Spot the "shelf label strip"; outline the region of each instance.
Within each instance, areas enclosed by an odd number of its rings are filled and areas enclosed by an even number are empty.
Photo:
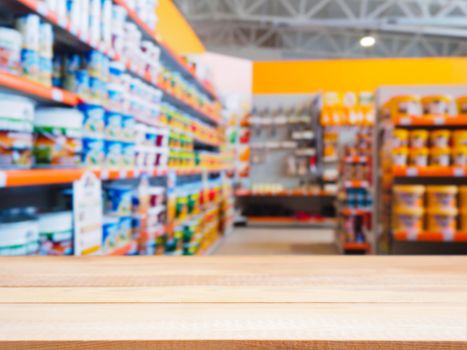
[[[0,173],[0,188],[2,188],[6,187],[7,181],[7,173],[2,171]]]

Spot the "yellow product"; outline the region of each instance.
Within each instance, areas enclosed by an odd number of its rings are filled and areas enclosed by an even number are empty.
[[[451,96],[447,95],[435,95],[431,96],[422,97],[421,101],[424,115],[449,115],[451,111],[451,108],[453,100]]]
[[[392,151],[393,160],[393,164],[397,166],[406,166],[407,164],[407,159],[409,152],[410,151],[406,148],[397,148]]]
[[[467,210],[463,209],[465,210],[461,210],[460,215],[460,226],[459,228],[461,232],[466,233],[467,233]]]
[[[457,186],[427,186],[426,190],[428,195],[428,207],[432,209],[442,209],[457,208],[457,200],[456,202],[458,190]]]
[[[413,148],[422,148],[427,147],[427,143],[429,135],[429,131],[422,129],[417,129],[419,130],[414,130],[410,132],[410,146]]]
[[[436,209],[427,209],[427,227],[428,231],[437,233],[440,232],[444,233],[445,232],[455,232],[457,228],[456,221],[458,210],[455,208],[449,208],[443,209],[440,208]]]
[[[389,103],[390,114],[394,116],[399,115],[412,115],[419,116],[421,111],[420,99],[418,96],[412,95],[403,95],[401,96],[397,96],[393,97]]]
[[[466,114],[467,114],[467,96],[461,96],[456,99],[457,112],[459,115]]]
[[[467,130],[458,130],[453,132],[452,137],[453,141],[453,145],[454,147],[458,147],[467,146]]]
[[[431,155],[430,160],[430,165],[435,166],[449,166],[450,164],[451,150],[450,148],[434,148],[430,151]]]
[[[452,150],[452,155],[453,165],[463,167],[467,166],[467,146],[462,146],[464,147],[458,147]]]
[[[424,227],[423,224],[423,220],[424,208],[414,208],[408,209],[410,208],[400,209],[396,208],[394,211],[393,222],[393,227],[394,231],[411,232],[418,232],[422,231]]]
[[[459,202],[459,208],[462,210],[467,210],[467,186],[460,186],[459,189],[459,197],[460,201]]]
[[[425,186],[417,185],[400,185],[394,187],[394,194],[395,206],[396,210],[399,209],[404,209],[423,208],[423,199],[425,191]]]
[[[426,148],[414,148],[416,149],[411,149],[410,152],[409,164],[415,166],[419,166],[423,167],[428,165],[428,158],[429,150]]]
[[[435,131],[432,131],[430,136],[431,146],[431,147],[435,148],[444,148],[449,147],[451,132],[448,130],[439,130]]]
[[[408,147],[409,134],[408,130],[402,129],[395,129],[393,133],[393,147],[395,148]]]

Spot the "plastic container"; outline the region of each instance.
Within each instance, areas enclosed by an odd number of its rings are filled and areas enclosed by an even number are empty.
[[[411,232],[420,232],[424,229],[423,220],[424,208],[403,208],[395,208],[393,216],[393,227],[394,231]]]
[[[424,115],[450,115],[452,110],[452,106],[453,100],[451,96],[447,95],[435,95],[431,96],[422,97],[421,101]]]
[[[429,132],[426,130],[422,129],[418,129],[410,132],[410,147],[413,148],[426,148],[428,145]]]
[[[457,208],[457,200],[458,186],[427,186],[426,191],[428,195],[427,200],[428,207],[432,209],[442,209]]]
[[[457,226],[457,221],[456,219],[459,211],[455,208],[429,208],[427,211],[427,227],[428,231],[433,232],[443,232],[441,233],[449,232],[453,233],[456,232]]]
[[[7,94],[0,94],[0,168],[29,168],[32,164],[32,155],[33,139],[32,135],[34,114],[34,104],[32,100],[25,98]]]
[[[132,236],[132,218],[130,217],[121,217],[119,218],[118,229],[118,234],[117,245],[121,246],[122,245],[127,243],[131,240]]]
[[[449,148],[432,148],[430,151],[430,165],[433,166],[449,166],[451,162],[450,163],[451,157],[451,149]]]
[[[109,73],[110,83],[113,84],[121,85],[122,83],[122,78],[125,71],[125,67],[123,63],[114,61],[110,63],[109,68]]]
[[[100,138],[104,137],[105,125],[105,110],[99,105],[84,104],[79,106],[79,110],[83,113],[83,135],[86,136]]]
[[[393,133],[393,147],[396,148],[405,148],[409,146],[409,134],[408,130],[402,129],[395,129]]]
[[[36,81],[39,81],[39,72],[40,58],[39,54],[40,44],[40,17],[34,14],[30,14],[18,18],[16,27],[21,34],[22,38],[21,61],[22,75]]]
[[[424,200],[425,186],[417,185],[400,185],[398,186],[394,186],[394,203],[396,209],[405,209],[422,208]]]
[[[404,95],[400,96],[393,97],[389,103],[390,112],[392,116],[399,115],[420,115],[421,111],[420,98],[414,95]]]
[[[130,216],[132,213],[132,205],[133,189],[131,186],[121,185],[115,185],[117,184],[106,187],[106,211],[109,215],[121,217],[122,216]]]
[[[128,168],[130,169],[134,167],[135,161],[135,147],[134,143],[122,142],[121,143],[121,164],[124,168]]]
[[[135,128],[136,124],[135,119],[133,116],[129,115],[123,115],[121,121],[122,119],[122,130],[121,135],[122,139],[123,139],[130,142],[135,142]]]
[[[82,146],[82,134],[83,114],[76,109],[58,108],[45,108],[37,110],[34,122],[35,141],[34,146],[34,150],[35,164],[39,166],[58,166],[75,167],[80,166]]]
[[[105,144],[103,139],[97,138],[91,138],[85,137],[82,141],[83,148],[82,151],[82,165],[92,168],[100,168],[104,164],[105,156]]]
[[[103,230],[102,251],[104,254],[108,254],[117,248],[118,235],[119,229],[119,219],[115,217],[108,216],[104,216],[103,221]]]
[[[409,163],[410,165],[424,167],[428,165],[428,158],[429,152],[428,148],[417,148],[413,149],[410,149],[410,156]]]
[[[21,70],[21,57],[22,37],[19,31],[9,28],[4,27],[0,27],[0,70],[6,71],[15,74],[20,74]]]
[[[105,136],[110,139],[117,140],[121,139],[122,133],[122,115],[119,113],[115,112],[111,112],[107,111],[105,115]]]
[[[393,164],[396,166],[405,166],[407,165],[409,150],[406,148],[396,148],[398,149],[393,149],[392,153],[393,159]]]
[[[454,166],[466,167],[467,165],[467,146],[462,146],[464,147],[457,147],[452,150],[452,161]]]
[[[437,131],[432,131],[430,135],[430,141],[431,147],[436,148],[444,148],[449,147],[450,141],[451,132],[448,130],[435,130]]]
[[[30,230],[34,226],[29,225],[25,222],[15,222],[11,223],[0,223],[0,256],[23,256],[28,254],[28,250],[29,240],[28,238],[31,234]]]
[[[104,142],[104,146],[105,160],[104,162],[106,167],[111,168],[119,168],[122,164],[122,142],[118,141],[109,140],[105,140]]]
[[[71,211],[67,211],[63,212],[51,213],[39,215],[39,230],[40,252],[41,255],[72,255],[73,251],[73,216]]]
[[[452,133],[452,143],[454,147],[458,147],[467,146],[467,130],[457,130]]]

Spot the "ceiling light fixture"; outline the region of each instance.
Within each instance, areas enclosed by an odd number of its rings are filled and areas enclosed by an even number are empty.
[[[372,47],[375,45],[376,41],[375,37],[371,35],[366,35],[360,39],[360,45],[363,47],[367,48]]]

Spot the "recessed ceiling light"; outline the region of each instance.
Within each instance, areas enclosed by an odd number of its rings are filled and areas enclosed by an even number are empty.
[[[363,47],[371,47],[375,45],[376,41],[376,39],[372,36],[370,35],[369,35],[362,37],[360,40],[360,45]]]

